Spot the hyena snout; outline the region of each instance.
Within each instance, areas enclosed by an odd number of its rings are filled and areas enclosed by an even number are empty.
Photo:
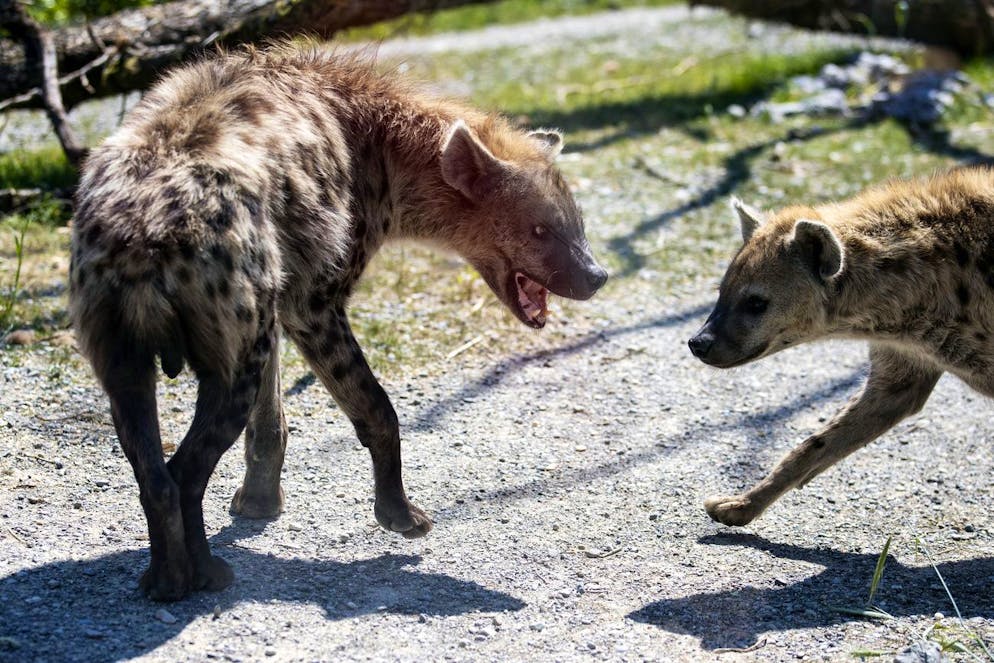
[[[608,278],[608,272],[600,266],[588,250],[574,250],[569,260],[555,266],[549,279],[547,287],[552,292],[560,296],[578,300],[586,300],[592,297],[606,282]]]
[[[714,347],[716,338],[715,335],[706,324],[699,332],[688,341],[689,348],[696,358],[706,360]]]

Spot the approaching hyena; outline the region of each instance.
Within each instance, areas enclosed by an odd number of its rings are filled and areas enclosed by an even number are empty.
[[[707,364],[722,368],[737,366],[822,336],[869,339],[871,370],[863,390],[821,430],[788,454],[767,477],[743,494],[710,498],[704,503],[711,518],[728,525],[748,524],[787,490],[804,485],[821,472],[922,408],[942,373],[949,371],[986,396],[994,396],[994,171],[985,168],[959,169],[929,179],[893,183],[868,191],[847,202],[816,207],[790,207],[765,219],[756,210],[733,200],[745,241],[722,280],[718,303],[701,330],[688,342],[693,353]]]
[[[351,331],[344,307],[369,258],[387,238],[421,239],[453,250],[468,259],[507,307],[524,323],[537,329],[545,325],[547,292],[581,300],[592,296],[608,277],[591,256],[578,207],[552,161],[562,146],[558,133],[516,131],[499,117],[421,95],[390,76],[378,74],[362,59],[287,45],[215,57],[173,72],[144,97],[120,130],[89,156],[82,175],[72,236],[71,313],[82,348],[110,398],[115,428],[136,476],[149,528],[151,563],[140,583],[151,598],[174,601],[192,589],[225,587],[233,578],[229,565],[210,553],[204,530],[202,500],[209,477],[222,454],[246,428],[246,473],[231,510],[249,517],[273,517],[283,509],[280,479],[287,434],[280,398],[277,343],[280,329],[295,343],[352,423],[374,461],[375,517],[384,528],[417,538],[432,529],[429,516],[409,502],[402,484],[398,421],[393,407],[368,366]],[[199,392],[192,426],[173,457],[164,463],[156,410],[156,357],[165,373],[175,377],[187,363],[199,378]]]

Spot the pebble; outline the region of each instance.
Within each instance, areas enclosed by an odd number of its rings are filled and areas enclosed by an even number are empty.
[[[175,624],[178,620],[174,615],[164,608],[159,608],[155,613],[155,618],[162,622],[166,624]]]

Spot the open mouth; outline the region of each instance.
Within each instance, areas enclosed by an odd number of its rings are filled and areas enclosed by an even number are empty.
[[[515,301],[519,310],[519,316],[525,323],[534,328],[541,328],[545,325],[548,313],[547,304],[548,289],[519,271],[513,274],[513,280],[516,290],[516,296]]]

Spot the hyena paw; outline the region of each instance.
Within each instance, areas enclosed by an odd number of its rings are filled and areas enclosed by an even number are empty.
[[[197,563],[193,577],[193,588],[211,591],[218,591],[230,586],[234,579],[234,574],[229,564],[220,557],[211,555]]]
[[[237,489],[230,506],[230,513],[252,519],[274,519],[282,513],[284,508],[284,495],[282,487],[278,487],[276,492],[266,494],[246,491],[244,484]]]
[[[411,539],[425,536],[432,528],[433,524],[430,518],[424,511],[410,503],[405,496],[399,499],[383,498],[378,497],[375,502],[374,511],[376,519],[385,530],[401,533],[405,538]]]
[[[177,601],[187,596],[191,589],[191,569],[185,565],[152,563],[143,574],[139,582],[140,589],[152,600],[166,602]]]
[[[704,505],[707,513],[713,520],[729,526],[742,526],[747,524],[757,517],[761,511],[749,498],[743,495],[735,496],[721,496],[706,498]]]

